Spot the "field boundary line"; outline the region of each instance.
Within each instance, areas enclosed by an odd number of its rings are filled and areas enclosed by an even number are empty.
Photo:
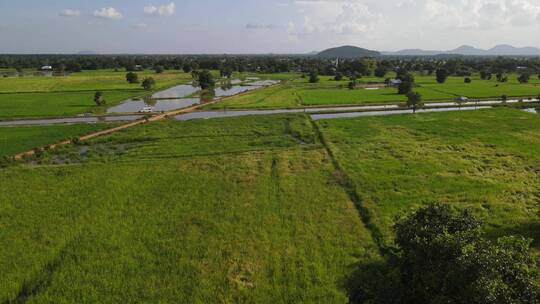
[[[361,221],[369,232],[379,251],[383,255],[390,250],[384,243],[382,234],[378,227],[371,220],[372,216],[371,212],[364,204],[362,199],[358,194],[352,180],[343,169],[329,145],[317,123],[310,117],[309,119],[316,134],[321,142],[321,144],[329,157],[335,169],[342,176],[338,182],[355,206],[358,212]]]

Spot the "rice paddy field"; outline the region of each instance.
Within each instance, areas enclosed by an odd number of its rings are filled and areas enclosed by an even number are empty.
[[[245,94],[229,99],[225,102],[210,106],[211,109],[234,108],[291,108],[309,106],[354,105],[363,104],[377,104],[405,102],[407,97],[397,94],[397,88],[380,88],[375,90],[360,88],[349,90],[347,86],[349,80],[335,81],[329,76],[320,76],[320,83],[310,84],[306,78],[291,75],[290,79],[284,81],[281,85]],[[474,99],[498,99],[503,95],[526,98],[539,96],[540,92],[540,81],[537,77],[533,76],[528,84],[520,84],[517,80],[517,75],[511,74],[507,83],[498,83],[495,79],[489,80],[483,80],[477,75],[471,77],[472,83],[466,84],[463,77],[449,77],[444,84],[437,84],[434,76],[415,75],[416,86],[413,90],[422,94],[424,100],[433,102],[454,100],[458,97],[464,96]],[[384,82],[384,78],[364,77],[359,80],[364,83],[373,82]],[[388,73],[387,77],[393,76]]]
[[[533,247],[538,254],[540,247],[540,141],[537,135],[540,130],[540,116],[513,109],[503,108],[498,109],[461,112],[454,112],[328,120],[318,122],[332,153],[350,180],[362,203],[369,213],[369,220],[376,229],[376,236],[384,245],[392,245],[391,228],[396,216],[402,213],[432,202],[441,202],[460,208],[469,208],[484,220],[486,232],[491,236],[519,234],[534,239]]]
[[[185,122],[167,121],[149,124],[58,151],[27,163],[0,170],[1,187],[0,196],[0,244],[5,250],[0,250],[0,302],[5,303],[117,303],[133,302],[186,303],[251,303],[292,302],[348,303],[343,283],[359,262],[379,258],[369,230],[365,228],[353,203],[334,175],[335,168],[306,116],[288,116],[252,117]]]
[[[36,126],[4,127],[0,127],[0,158],[10,156],[36,148],[40,148],[47,145],[96,131],[111,127],[115,124],[109,124],[88,124],[66,125]]]
[[[532,238],[534,251],[539,254],[540,140],[540,116],[513,109],[499,109],[313,121],[304,114],[260,116],[184,121],[167,120],[139,126],[76,145],[64,147],[0,170],[0,258],[0,303],[103,303],[136,302],[181,303],[348,303],[346,281],[358,265],[379,260],[381,249],[392,244],[391,227],[396,216],[431,202],[442,202],[458,208],[469,208],[483,219],[489,238],[516,233]],[[11,136],[3,137],[2,146],[22,142],[13,127]],[[25,129],[19,132],[30,134],[39,130]]]
[[[95,106],[93,99],[95,91],[103,91],[107,105],[113,105],[132,97],[136,97],[149,94],[141,88],[140,83],[130,84],[125,80],[126,71],[102,70],[96,71],[85,71],[78,73],[73,73],[67,76],[55,76],[51,77],[27,75],[23,77],[14,77],[0,78],[0,119],[27,117],[69,116],[82,113],[103,111],[104,107]],[[175,71],[168,71],[158,74],[153,71],[141,71],[137,73],[141,82],[144,77],[153,77],[156,83],[155,91],[179,84],[183,84],[191,81],[191,74]]]

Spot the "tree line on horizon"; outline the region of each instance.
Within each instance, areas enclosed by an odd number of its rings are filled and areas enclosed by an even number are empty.
[[[314,71],[319,75],[336,76],[340,75],[351,76],[374,76],[383,77],[386,73],[399,70],[414,71],[420,71],[428,75],[432,75],[438,70],[444,70],[447,75],[468,77],[475,73],[480,73],[484,75],[500,75],[518,72],[530,75],[540,75],[540,58],[518,57],[462,57],[448,58],[426,57],[403,57],[344,59],[331,59],[297,56],[278,56],[202,55],[198,56],[190,55],[0,55],[0,68],[7,69],[38,69],[45,65],[51,65],[55,71],[78,72],[82,70],[114,69],[132,71],[139,69],[179,70],[189,73],[194,70],[219,70],[226,75],[235,72],[254,72],[271,73],[294,72],[310,73]]]

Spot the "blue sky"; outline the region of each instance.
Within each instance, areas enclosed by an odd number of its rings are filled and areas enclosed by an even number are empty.
[[[369,0],[188,0],[123,0],[95,0],[91,1],[73,0],[0,0],[0,53],[70,53],[89,50],[107,53],[302,53],[344,44],[350,44],[378,50],[394,50],[406,48],[449,49],[465,44],[487,48],[496,44],[505,43],[521,46],[540,46],[540,4],[540,0],[395,0],[391,1]]]

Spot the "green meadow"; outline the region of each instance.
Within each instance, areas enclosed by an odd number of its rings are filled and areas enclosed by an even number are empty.
[[[35,148],[40,148],[47,145],[96,131],[113,126],[113,124],[98,123],[100,124],[87,124],[65,125],[37,126],[4,127],[0,127],[0,158],[31,150]]]
[[[332,76],[319,76],[320,80],[317,84],[310,84],[307,78],[292,77],[277,86],[245,94],[231,98],[224,102],[210,106],[211,109],[236,108],[291,108],[309,106],[319,106],[373,104],[393,103],[398,102],[402,103],[406,102],[406,96],[397,94],[397,88],[382,88],[375,90],[360,88],[350,90],[347,86],[349,80],[334,81]],[[533,75],[528,84],[520,84],[517,80],[517,75],[511,74],[507,83],[500,83],[495,80],[481,80],[477,74],[471,77],[472,83],[466,84],[463,77],[450,76],[444,84],[436,83],[435,76],[415,75],[416,84],[413,90],[421,93],[424,101],[448,101],[464,96],[474,99],[487,99],[492,98],[499,99],[503,94],[512,97],[537,97],[540,93],[540,80]],[[365,77],[358,80],[362,83],[375,82],[384,82],[385,78]],[[387,77],[394,76],[388,73]]]
[[[73,116],[82,113],[90,113],[88,112],[99,113],[105,111],[105,107],[97,107],[94,101],[94,91],[86,92],[63,92],[41,93],[12,93],[0,94],[0,105],[2,109],[0,112],[0,119],[12,119],[28,117],[43,117],[66,116]],[[143,95],[145,92],[137,90],[129,91],[117,90],[119,91],[102,91],[105,100],[109,106],[132,97]]]
[[[344,282],[360,261],[378,259],[377,249],[369,231],[365,228],[353,203],[334,175],[335,170],[308,118],[299,116],[251,117],[185,122],[167,121],[149,124],[90,141],[82,146],[67,147],[30,162],[0,170],[2,189],[0,193],[0,244],[9,250],[0,250],[0,302],[55,303],[89,302],[96,303],[143,302],[178,303],[314,303],[348,303]]]
[[[145,95],[149,93],[141,88],[140,83],[130,84],[125,80],[126,71],[102,70],[96,71],[85,71],[78,73],[73,73],[67,76],[55,76],[51,77],[37,76],[12,77],[0,78],[0,119],[27,117],[67,116],[90,112],[96,113],[103,112],[106,107],[97,107],[93,100],[95,91],[103,91],[105,100],[109,106],[129,98]],[[158,74],[153,71],[141,71],[137,73],[141,82],[144,77],[153,77],[156,82],[155,91],[176,85],[186,83],[191,80],[191,74],[175,71],[168,71]]]
[[[519,234],[532,238],[535,252],[539,252],[539,214],[540,120],[537,115],[510,109],[501,109],[313,121],[303,114],[262,116],[186,121],[167,120],[139,126],[73,146],[66,146],[0,170],[1,187],[0,196],[0,246],[10,249],[0,251],[0,302],[69,303],[73,302],[114,303],[122,302],[229,303],[348,303],[346,282],[357,266],[379,261],[381,249],[392,244],[391,228],[396,216],[431,202],[441,202],[457,208],[469,208],[483,220],[488,237]],[[15,135],[3,139],[3,144],[21,143],[17,128],[8,129]],[[20,128],[22,133],[36,135],[37,130]]]
[[[485,221],[486,232],[492,236],[519,234],[534,239],[533,247],[540,253],[540,195],[540,141],[537,135],[540,130],[540,117],[536,114],[527,113],[512,109],[501,109],[470,111],[328,120],[317,122],[332,153],[349,179],[369,214],[369,220],[376,228],[378,237],[386,246],[391,244],[391,228],[396,216],[432,202],[440,202],[460,208],[469,208]]]

